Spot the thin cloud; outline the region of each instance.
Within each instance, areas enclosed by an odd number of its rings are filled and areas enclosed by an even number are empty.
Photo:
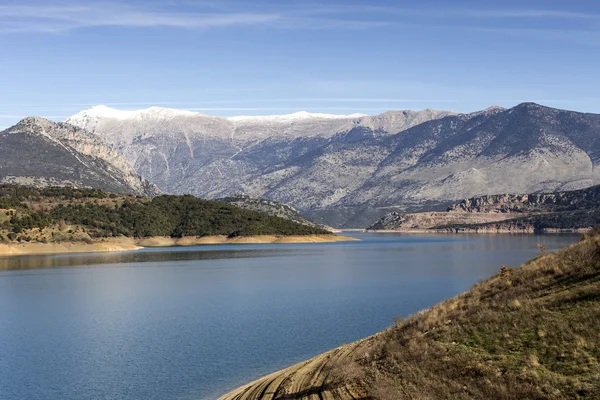
[[[55,110],[65,108],[92,107],[101,104],[110,107],[116,107],[123,106],[127,107],[148,106],[177,106],[181,107],[198,105],[241,104],[282,103],[280,102],[299,103],[419,103],[442,102],[456,102],[456,100],[430,99],[390,98],[358,98],[336,97],[315,97],[309,98],[305,97],[303,98],[273,98],[251,99],[237,100],[239,99],[223,100],[216,100],[185,102],[161,101],[119,102],[79,103],[68,103],[30,104],[0,103],[0,107],[38,108],[51,109]]]
[[[107,3],[81,6],[63,5],[0,5],[0,32],[10,33],[23,32],[64,32],[80,28],[108,26],[143,28],[144,27],[170,27],[188,29],[259,25],[276,22],[282,16],[269,13],[194,13],[174,12],[158,9],[143,9],[124,4]]]
[[[343,5],[345,6],[323,7],[314,6],[308,13],[319,14],[370,13],[368,14],[387,14],[411,16],[419,16],[428,18],[459,17],[493,19],[493,18],[520,19],[530,18],[535,19],[560,19],[583,20],[600,20],[600,14],[584,12],[553,9],[487,9],[483,10],[454,8],[450,9],[438,8],[435,9],[414,7],[410,8],[387,6],[367,5]]]
[[[442,9],[406,8],[364,5],[348,5],[326,6],[311,4],[296,5],[287,3],[271,3],[265,13],[266,4],[214,2],[189,2],[185,10],[181,10],[181,2],[144,2],[142,6],[126,2],[80,3],[28,3],[21,2],[0,5],[0,33],[19,33],[30,32],[63,33],[78,29],[109,26],[136,28],[168,27],[182,29],[203,29],[233,27],[266,26],[281,29],[362,29],[392,26],[450,29],[458,27],[470,28],[471,21],[486,20],[529,19],[587,21],[591,23],[600,21],[600,15],[576,11],[543,9],[495,9],[488,10],[466,9]],[[442,21],[454,23],[457,18],[463,18],[458,25],[445,26]],[[210,12],[199,12],[206,9]]]
[[[4,114],[0,114],[0,119],[22,119],[27,117],[29,115],[18,115]],[[44,115],[43,118],[52,119],[64,119],[69,117],[70,116],[58,115]]]
[[[27,32],[62,33],[82,28],[103,27],[121,27],[138,28],[167,27],[183,29],[203,29],[229,27],[268,26],[284,29],[356,29],[371,28],[386,25],[381,21],[375,21],[344,19],[329,17],[316,18],[308,13],[279,11],[271,12],[233,12],[217,7],[213,4],[209,5],[210,12],[186,11],[174,11],[172,3],[167,8],[156,5],[141,7],[130,4],[112,2],[81,5],[53,4],[16,4],[0,5],[0,33],[23,33]],[[208,6],[201,3],[200,6]]]
[[[513,18],[520,19],[524,18],[549,19],[564,19],[587,20],[596,20],[600,19],[600,15],[590,13],[576,12],[557,10],[540,10],[533,9],[529,10],[494,10],[480,11],[466,10],[453,12],[456,15],[461,15],[466,17],[479,18]]]

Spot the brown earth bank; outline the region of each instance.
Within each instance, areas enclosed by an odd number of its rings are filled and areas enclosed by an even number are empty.
[[[240,236],[231,238],[224,236],[188,237],[181,238],[159,237],[155,237],[144,239],[140,239],[136,241],[140,246],[145,247],[186,246],[208,244],[265,244],[278,243],[282,244],[287,243],[327,243],[334,242],[353,241],[358,239],[339,235],[324,234],[322,235],[293,235],[289,236],[283,235],[268,235],[246,236]]]
[[[543,253],[520,268],[510,269],[503,266],[496,275],[462,294],[398,322],[394,327],[373,336],[338,348],[258,380],[222,396],[220,400],[341,400],[468,399],[600,399],[600,335],[597,330],[600,319],[600,236],[595,230],[575,244],[556,253]]]
[[[191,237],[178,238],[162,237],[154,237],[141,239],[127,238],[117,238],[90,240],[86,242],[38,243],[0,243],[0,257],[5,256],[48,254],[106,252],[137,250],[146,247],[162,247],[216,244],[236,244],[305,243],[326,243],[358,240],[350,237],[335,235],[299,235],[295,236],[273,235],[259,235],[230,238],[223,236],[209,236],[197,238]]]
[[[104,252],[110,252],[134,250],[143,248],[136,243],[136,239],[126,238],[114,238],[112,239],[100,239],[92,241],[49,243],[0,243],[0,256],[10,256],[29,255],[46,254],[79,253]]]

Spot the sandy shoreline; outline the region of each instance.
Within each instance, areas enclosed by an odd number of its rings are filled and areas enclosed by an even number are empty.
[[[243,237],[229,238],[224,236],[192,237],[179,238],[161,237],[156,237],[140,239],[128,238],[119,238],[101,239],[92,243],[76,242],[52,243],[0,243],[0,257],[4,257],[28,255],[109,252],[138,250],[147,247],[166,247],[221,244],[272,244],[311,243],[326,243],[348,241],[352,241],[357,239],[338,235],[318,235],[294,236],[263,235]]]

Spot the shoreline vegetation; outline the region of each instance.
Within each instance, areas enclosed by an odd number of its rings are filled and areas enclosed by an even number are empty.
[[[65,187],[36,188],[14,185],[0,185],[0,256],[35,254],[47,254],[136,250],[145,247],[185,246],[205,244],[304,243],[347,241],[353,239],[337,235],[314,224],[304,224],[278,216],[242,208],[220,201],[203,200],[190,195],[163,195],[152,198],[104,192],[96,189],[80,189]]]
[[[138,239],[132,238],[108,238],[83,242],[39,243],[0,243],[0,257],[55,254],[113,252],[139,250],[143,248],[166,247],[180,247],[202,245],[231,244],[291,244],[314,243],[327,243],[349,241],[353,241],[358,239],[339,235],[321,234],[323,235],[262,235],[233,237],[221,236],[189,237],[178,238],[164,237],[151,237]]]
[[[386,400],[450,398],[455,399],[544,399],[597,398],[600,391],[600,338],[596,324],[600,317],[600,228],[595,228],[578,242],[553,254],[540,247],[540,255],[517,268],[500,267],[496,275],[475,285],[469,290],[406,318],[398,318],[393,327],[369,337],[337,348],[257,380],[223,395],[219,400],[304,399],[327,399],[346,400],[363,399]]]

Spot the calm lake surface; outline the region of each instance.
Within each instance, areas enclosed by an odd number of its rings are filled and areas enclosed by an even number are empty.
[[[83,399],[212,399],[244,383],[327,350],[377,332],[392,325],[394,317],[410,314],[468,289],[472,284],[497,272],[503,264],[515,267],[538,253],[537,242],[555,249],[577,241],[578,235],[439,235],[354,234],[361,242],[299,245],[229,245],[143,250],[123,253],[0,258],[0,399],[78,400]]]

